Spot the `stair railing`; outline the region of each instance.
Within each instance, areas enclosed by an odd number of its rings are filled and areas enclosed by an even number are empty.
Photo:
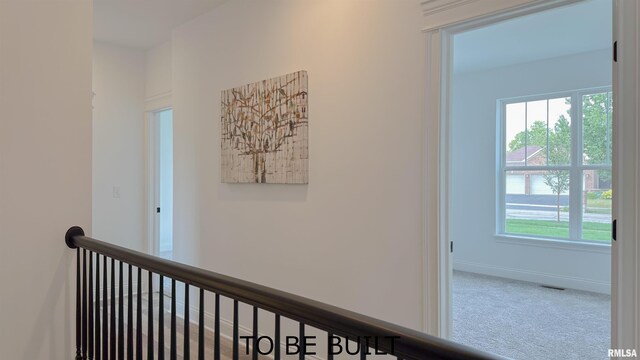
[[[384,353],[406,360],[439,359],[500,359],[495,355],[486,353],[446,340],[350,311],[285,292],[184,264],[167,260],[87,237],[81,227],[72,227],[66,232],[65,241],[68,247],[76,250],[77,275],[76,286],[76,359],[119,360],[166,359],[190,359],[190,288],[198,289],[197,359],[205,360],[205,291],[214,294],[213,347],[213,360],[221,360],[220,302],[222,297],[233,299],[232,344],[232,359],[237,360],[241,357],[239,327],[239,303],[253,306],[251,338],[241,337],[246,341],[252,340],[250,358],[255,360],[266,355],[278,360],[283,356],[282,343],[301,360],[318,351],[309,347],[316,344],[306,334],[309,328],[321,329],[327,336],[326,360],[333,360],[334,356],[341,354],[352,344],[349,353],[362,359]],[[177,343],[178,329],[176,282],[184,283],[183,339],[181,354]],[[165,279],[171,280],[169,345],[165,344],[164,314]],[[260,311],[273,314],[272,339],[262,335],[258,322]],[[281,326],[282,318],[298,322],[298,338],[283,340]],[[147,325],[143,324],[143,271],[147,276]],[[268,352],[260,347],[260,341],[266,339]],[[126,297],[124,277],[126,269],[128,283]],[[154,302],[154,291],[157,290],[157,307]],[[159,326],[154,326],[154,318],[157,314]],[[146,345],[143,340],[143,328],[146,329]],[[154,290],[154,280],[160,285]],[[134,297],[136,310],[134,320]]]

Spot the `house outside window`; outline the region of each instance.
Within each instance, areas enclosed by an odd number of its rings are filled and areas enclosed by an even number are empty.
[[[612,94],[609,88],[598,89],[580,90],[559,94],[500,100],[498,105],[500,124],[500,142],[498,150],[498,176],[499,182],[497,233],[512,236],[605,243],[610,243],[611,233],[611,164]]]

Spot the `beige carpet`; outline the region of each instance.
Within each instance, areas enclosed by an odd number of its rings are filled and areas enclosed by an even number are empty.
[[[538,284],[455,271],[453,283],[453,340],[476,348],[511,358],[527,360],[540,359],[587,360],[608,359],[607,352],[610,346],[610,296],[606,295],[574,290],[557,290],[542,287]]]

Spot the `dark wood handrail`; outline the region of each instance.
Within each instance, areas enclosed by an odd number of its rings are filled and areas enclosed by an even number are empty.
[[[242,302],[348,339],[355,339],[367,336],[377,339],[376,348],[403,359],[504,359],[499,356],[483,352],[469,347],[394,324],[293,294],[177,262],[164,259],[108,243],[85,236],[81,228],[71,227],[64,238],[68,247],[85,249],[184,283]]]

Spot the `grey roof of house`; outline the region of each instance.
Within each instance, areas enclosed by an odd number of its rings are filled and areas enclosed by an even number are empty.
[[[525,158],[525,147],[522,147],[514,151],[506,153],[506,162],[524,162]],[[535,145],[526,146],[526,154],[528,158],[530,158],[543,148]]]

